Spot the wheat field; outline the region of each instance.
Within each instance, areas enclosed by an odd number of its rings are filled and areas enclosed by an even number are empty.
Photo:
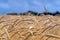
[[[15,15],[16,16],[9,15],[5,15],[7,16],[0,16],[0,40],[60,40],[60,17],[58,16],[45,15],[41,16],[27,16],[29,15],[25,16],[17,15],[19,16]]]

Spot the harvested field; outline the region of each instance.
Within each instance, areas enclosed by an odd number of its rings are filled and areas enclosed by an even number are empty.
[[[19,16],[21,15],[16,16],[15,14],[15,16],[7,15],[5,16],[0,16],[0,40],[60,40],[60,17],[58,16],[52,16],[48,15],[44,16],[46,15],[40,16]]]

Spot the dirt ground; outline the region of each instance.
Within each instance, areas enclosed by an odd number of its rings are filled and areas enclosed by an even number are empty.
[[[44,16],[23,16],[17,15],[19,16],[14,15],[16,16],[7,15],[5,16],[0,16],[0,40],[60,40],[60,17],[58,16],[42,15]]]

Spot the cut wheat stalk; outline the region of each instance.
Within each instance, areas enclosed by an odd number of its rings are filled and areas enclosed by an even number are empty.
[[[8,40],[12,40],[10,38],[10,36],[6,28],[4,28],[5,34],[6,32],[7,38]]]
[[[58,22],[53,20],[53,17],[51,21],[47,17],[46,20],[44,18],[42,23],[42,26],[41,25],[37,25],[37,23],[40,24],[41,22],[38,22],[37,18],[34,22],[31,19],[28,19],[28,18],[27,19],[24,19],[25,21],[22,20],[19,20],[15,24],[14,23],[12,24],[9,23],[6,25],[4,24],[5,22],[3,23],[3,26],[1,27],[2,30],[1,31],[3,31],[2,33],[0,32],[1,33],[1,39],[4,40],[4,39],[2,39],[2,37],[5,37],[5,39],[7,38],[7,40],[9,40],[11,38],[11,40],[13,40],[14,38],[15,40],[19,39],[18,40],[37,40],[38,39],[38,40],[43,40],[43,39],[45,40],[46,39],[46,40],[50,40],[50,38],[53,40],[52,38],[56,39],[57,40],[56,38],[57,38],[56,35],[59,35],[59,31],[60,29],[59,29],[60,27],[59,26],[60,26],[60,22],[59,21]],[[53,36],[53,37],[50,37],[50,34],[49,37],[48,36],[44,36],[50,33],[52,34],[55,34],[56,33],[55,37]],[[9,31],[7,31],[8,33],[6,33],[6,31],[4,31],[4,28]],[[20,32],[18,36],[18,31]],[[15,37],[17,37],[17,39],[15,39]],[[2,19],[4,21],[5,18],[4,19]],[[9,22],[5,20],[6,22]],[[12,20],[9,20],[9,21],[12,21]],[[29,25],[29,24],[32,24],[32,25]],[[25,25],[25,23],[27,24]],[[43,26],[43,28],[41,28]],[[11,29],[13,27],[13,29]],[[55,28],[57,29],[55,30]],[[9,35],[7,36],[7,34]],[[5,36],[7,36],[6,38]],[[40,39],[42,37],[42,39]],[[35,19],[35,18],[32,18]],[[47,37],[47,38],[44,38]],[[14,24],[14,26],[13,25]],[[49,30],[51,30],[49,31]],[[11,34],[11,33],[13,33]],[[20,19],[20,18],[19,18]],[[51,19],[51,18],[50,18]],[[8,20],[8,19],[7,19]],[[27,19],[28,19],[28,20]],[[40,20],[40,19],[39,19]],[[15,21],[15,20],[14,20]],[[53,20],[53,21],[52,21]],[[54,21],[54,22],[53,21]],[[37,22],[37,23],[36,23]],[[19,25],[20,24],[20,25]],[[36,24],[36,25],[35,24]],[[10,29],[11,29],[11,30]],[[42,31],[43,31],[43,32]],[[11,32],[11,33],[10,33]],[[41,32],[42,32],[42,33]],[[57,33],[56,33],[57,32]],[[41,33],[41,34],[40,33]],[[10,35],[9,34],[10,34]],[[11,37],[10,36],[11,36]],[[9,37],[10,37],[10,38]]]
[[[57,19],[54,17],[53,16],[49,16],[47,17],[51,22],[55,22],[55,20],[54,19]],[[53,18],[54,18],[54,19]]]
[[[5,31],[4,33],[0,35],[2,37],[5,33],[6,35]]]
[[[19,40],[20,40],[20,38],[23,38],[24,40],[25,37],[21,35],[21,32],[18,32],[19,37],[18,36]]]
[[[32,34],[34,34],[32,30],[30,30],[34,27],[32,26],[30,26],[29,29],[29,31],[33,38],[32,40],[34,40],[34,35]]]
[[[60,36],[55,35],[51,34],[48,34],[44,36],[56,38],[60,39]]]
[[[6,38],[0,37],[0,40],[2,40]]]
[[[13,24],[13,26],[12,24],[10,30],[13,29],[16,24],[16,22],[20,19],[16,19]]]
[[[52,23],[47,24],[44,28],[44,29],[41,33],[45,32],[48,28],[52,28],[50,26],[54,27],[56,24],[52,22]]]
[[[11,25],[11,26],[10,30],[11,29],[14,27],[15,23],[13,25],[9,24],[4,25],[1,29],[2,29],[7,26],[10,25]],[[15,22],[19,20],[17,18],[17,20]],[[4,22],[6,21],[2,21],[0,22]]]
[[[0,24],[4,22],[6,21],[1,21]]]
[[[15,36],[18,32],[18,31],[14,33],[11,37],[11,38]]]
[[[1,21],[4,17],[3,15],[0,19]]]
[[[52,22],[53,23],[48,24],[46,27],[40,34],[43,33],[48,29],[50,30],[56,26],[58,24],[56,24]],[[41,40],[44,36],[44,35],[40,38]]]
[[[28,40],[27,39],[31,34],[32,33],[28,33],[26,36],[25,38],[24,36],[24,40]]]
[[[2,26],[1,30],[5,27],[9,25],[9,24]]]
[[[49,37],[45,40],[47,40],[51,37]]]

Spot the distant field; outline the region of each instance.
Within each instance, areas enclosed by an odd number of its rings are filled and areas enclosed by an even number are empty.
[[[44,16],[23,16],[17,15],[19,16],[15,15],[15,16],[8,15],[4,16],[0,16],[0,40],[60,40],[60,17],[58,16],[42,15]]]

